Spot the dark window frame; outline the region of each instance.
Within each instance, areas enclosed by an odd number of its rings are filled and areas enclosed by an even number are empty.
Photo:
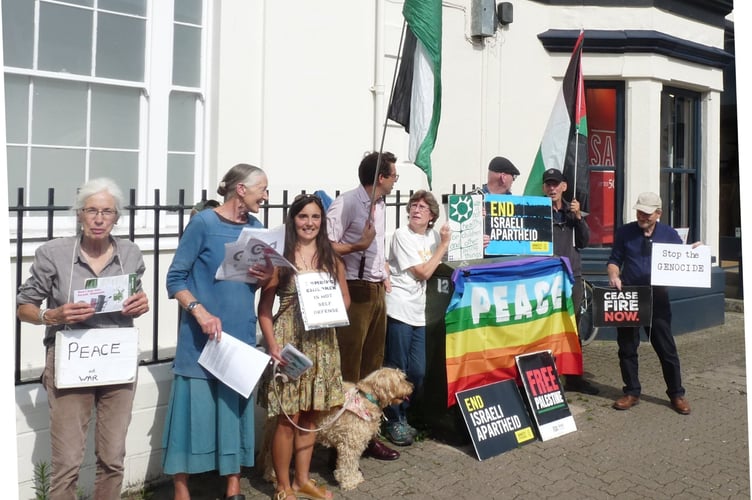
[[[667,127],[672,129],[668,132],[673,139],[673,143],[686,140],[688,144],[682,143],[682,156],[671,154],[672,164],[667,163],[668,153],[665,149],[667,143],[661,140],[660,189],[663,205],[662,221],[674,227],[689,227],[687,241],[695,241],[699,240],[701,222],[699,206],[701,201],[702,167],[702,95],[697,92],[670,86],[664,86],[661,95],[661,135]],[[690,114],[688,123],[676,121],[677,100],[689,106]],[[673,104],[671,111],[662,109],[669,99]],[[687,131],[679,130],[679,125],[689,126],[691,130]],[[683,200],[684,194],[691,199]],[[667,117],[669,122],[665,123]]]

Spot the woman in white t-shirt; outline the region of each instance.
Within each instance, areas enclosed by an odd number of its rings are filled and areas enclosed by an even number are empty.
[[[388,262],[391,286],[386,288],[387,322],[387,333],[384,365],[402,369],[414,385],[416,394],[421,389],[426,369],[425,340],[425,317],[426,281],[434,272],[448,249],[451,235],[449,225],[445,224],[438,233],[433,227],[439,216],[439,206],[434,196],[425,190],[420,190],[411,195],[407,208],[409,225],[398,228],[393,235]],[[406,416],[407,402],[386,408],[386,414],[385,434],[392,443],[403,446],[412,444],[416,431],[408,424]]]

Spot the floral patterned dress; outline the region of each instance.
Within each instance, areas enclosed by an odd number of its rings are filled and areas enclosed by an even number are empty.
[[[327,328],[305,331],[297,294],[295,279],[290,279],[287,285],[278,287],[279,308],[274,318],[274,336],[280,348],[289,343],[305,354],[314,364],[299,379],[283,382],[278,378],[271,381],[271,376],[267,376],[260,392],[259,401],[267,408],[269,417],[279,415],[282,408],[289,416],[304,411],[324,411],[344,403],[344,394],[341,371],[340,353],[334,328]]]

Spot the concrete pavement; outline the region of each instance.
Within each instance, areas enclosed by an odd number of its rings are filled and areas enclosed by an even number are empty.
[[[640,371],[643,393],[640,404],[627,411],[616,411],[611,408],[612,402],[622,394],[615,341],[597,340],[584,348],[586,377],[601,389],[598,397],[567,393],[578,431],[546,442],[538,441],[481,462],[477,460],[471,445],[453,446],[428,437],[408,447],[399,448],[403,456],[395,462],[383,462],[368,458],[361,459],[361,468],[366,479],[355,491],[343,492],[338,488],[327,463],[329,453],[324,449],[316,449],[311,476],[329,486],[336,498],[357,499],[381,499],[399,497],[416,499],[437,498],[467,499],[486,498],[523,499],[533,498],[590,499],[668,499],[673,498],[750,499],[743,313],[727,307],[725,325],[678,336],[677,341],[687,396],[693,412],[688,417],[677,414],[669,406],[657,358],[647,341],[640,348]],[[223,494],[223,483],[212,473],[192,477],[190,483],[194,499],[220,499]],[[274,491],[254,469],[243,470],[242,487],[247,498],[269,498]],[[172,499],[171,483],[147,491],[144,495],[126,498]]]

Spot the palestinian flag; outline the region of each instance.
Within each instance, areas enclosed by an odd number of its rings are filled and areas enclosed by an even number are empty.
[[[563,197],[570,202],[575,196],[575,182],[576,184],[576,198],[580,203],[583,211],[587,211],[589,194],[589,175],[587,169],[588,150],[587,137],[587,125],[584,84],[581,67],[581,56],[585,31],[581,31],[576,43],[552,112],[524,190],[526,196],[542,196],[542,175],[547,169],[554,168],[563,172],[569,182],[567,191]]]
[[[446,340],[447,406],[455,404],[455,393],[506,379],[518,379],[515,355],[551,349],[559,374],[579,375],[583,373],[582,353],[576,328],[572,297],[573,277],[567,260],[556,257],[533,257],[525,259],[457,268],[452,276],[455,288],[445,316]]]
[[[442,14],[441,0],[404,0],[403,13],[407,26],[401,61],[395,86],[388,111],[388,118],[404,126],[406,131],[410,134],[408,158],[426,174],[430,189],[432,181],[431,153],[435,145],[441,110],[441,76]]]

